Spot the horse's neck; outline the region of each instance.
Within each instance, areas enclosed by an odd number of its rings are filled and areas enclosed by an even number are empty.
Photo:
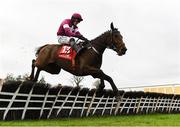
[[[109,36],[108,38],[109,34],[109,31],[108,31],[104,33],[98,37],[93,40],[92,41],[92,46],[101,54],[103,54],[105,50],[107,47],[107,43],[109,40]]]

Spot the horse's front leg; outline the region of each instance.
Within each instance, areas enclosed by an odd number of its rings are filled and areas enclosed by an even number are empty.
[[[87,67],[83,69],[86,71],[83,71],[87,74],[91,75],[95,78],[100,78],[102,82],[100,83],[104,83],[104,80],[108,81],[110,84],[116,96],[116,99],[120,99],[118,98],[119,94],[118,90],[114,82],[111,77],[107,75],[100,69],[92,67]]]
[[[93,76],[93,77],[97,77],[98,79],[98,76],[101,80],[101,82],[100,86],[101,84],[104,89],[102,82],[104,83],[104,80],[108,81],[110,84],[112,88],[115,95],[117,101],[121,100],[120,99],[120,94],[112,78],[104,73],[101,69],[100,72],[94,75]]]
[[[104,84],[104,80],[108,81],[110,84],[116,96],[118,94],[118,90],[112,78],[104,73],[102,70],[99,74],[100,74],[101,82],[102,84],[102,80]],[[103,84],[102,85],[103,87]]]

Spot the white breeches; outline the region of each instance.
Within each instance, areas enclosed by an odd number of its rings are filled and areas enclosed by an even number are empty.
[[[61,44],[68,44],[72,45],[74,44],[70,44],[70,39],[73,38],[75,39],[75,42],[76,44],[79,43],[80,40],[76,40],[78,39],[74,37],[62,36],[57,36],[58,39],[58,43]]]
[[[70,37],[66,36],[57,36],[58,40],[58,43],[61,44],[69,44]]]

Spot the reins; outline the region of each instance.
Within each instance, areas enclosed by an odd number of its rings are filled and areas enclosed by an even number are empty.
[[[111,35],[110,34],[111,38],[111,45],[110,46],[106,46],[108,45],[103,43],[99,43],[97,44],[98,43],[93,43],[95,45],[102,47],[107,47],[114,50],[116,49],[112,42],[113,42],[113,31],[111,31],[113,30],[109,31]],[[100,52],[93,46],[92,45],[92,43],[89,43],[91,44],[89,48],[87,49],[93,49],[99,56],[100,54]],[[109,40],[107,39],[108,37],[104,40]],[[102,35],[101,34],[101,36],[102,36]]]

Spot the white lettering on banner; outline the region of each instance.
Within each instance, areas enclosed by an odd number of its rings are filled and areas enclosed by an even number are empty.
[[[63,46],[63,48],[62,52],[68,54],[70,53],[70,48],[72,47],[67,46]]]

